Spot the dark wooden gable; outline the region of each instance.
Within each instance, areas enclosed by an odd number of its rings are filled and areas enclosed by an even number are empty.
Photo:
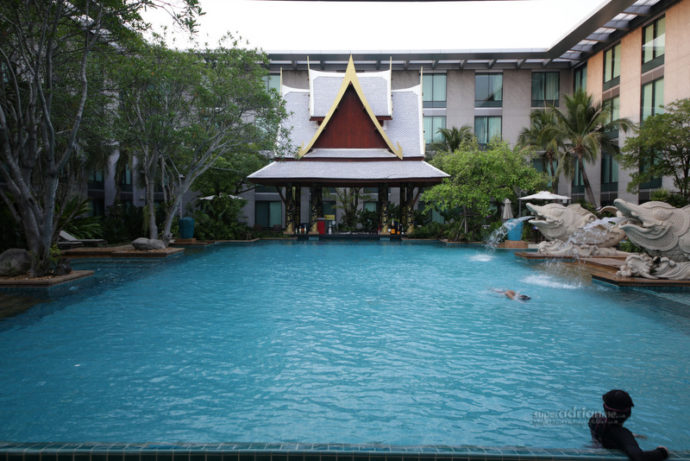
[[[388,145],[371,119],[352,84],[350,83],[331,118],[314,144],[312,148],[379,148],[388,149]]]

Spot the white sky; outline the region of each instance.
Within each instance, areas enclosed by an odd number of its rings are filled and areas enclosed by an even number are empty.
[[[206,14],[201,17],[197,42],[213,46],[225,33],[230,32],[249,41],[250,45],[268,51],[402,51],[522,49],[538,49],[549,48],[607,2],[607,0],[541,0],[450,2],[312,2],[237,0],[200,0]],[[173,24],[164,11],[149,10],[144,16],[158,31],[162,25]],[[175,37],[175,47],[188,48],[191,42],[180,30],[170,27],[167,35]]]

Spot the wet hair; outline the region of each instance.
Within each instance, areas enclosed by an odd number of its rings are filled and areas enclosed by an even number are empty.
[[[634,405],[634,404],[629,394],[625,391],[618,389],[613,389],[602,396],[604,410],[606,410],[607,418],[621,423],[631,415],[631,409]]]
[[[522,294],[518,296],[519,301],[520,300],[525,301],[532,299],[527,295]]]

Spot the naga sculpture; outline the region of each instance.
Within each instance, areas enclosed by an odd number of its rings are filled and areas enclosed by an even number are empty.
[[[527,202],[526,207],[537,217],[528,223],[535,225],[547,240],[538,244],[538,253],[556,256],[585,257],[600,256],[611,256],[621,254],[614,248],[625,236],[624,231],[618,226],[617,219],[599,219],[592,213],[583,208],[578,204],[572,204],[566,207],[560,204],[548,204],[540,207]]]
[[[627,222],[621,226],[631,242],[645,250],[649,254],[635,254],[628,257],[625,264],[620,268],[618,275],[630,277],[643,277],[653,279],[661,278],[678,280],[683,279],[690,279],[690,205],[683,208],[676,208],[666,203],[653,201],[638,205],[619,199],[615,199],[614,204],[621,214],[627,218]]]

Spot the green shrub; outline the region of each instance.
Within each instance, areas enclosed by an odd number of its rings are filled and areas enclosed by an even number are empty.
[[[0,201],[0,252],[4,251],[10,248],[26,248],[24,237],[21,227],[14,219],[10,211],[4,203]]]
[[[437,222],[430,222],[427,224],[415,227],[413,233],[408,236],[414,238],[441,238],[445,237],[445,225]]]
[[[377,232],[379,224],[379,214],[375,211],[370,211],[363,208],[358,214],[358,220],[362,227],[362,230],[366,232]]]
[[[231,240],[252,238],[253,232],[243,223],[239,222],[238,217],[245,202],[244,200],[238,200],[226,195],[221,195],[212,200],[199,201],[198,209],[193,214],[195,221],[195,237],[202,240]]]
[[[665,202],[675,207],[680,208],[688,205],[687,199],[680,194],[674,193],[664,189],[660,189],[652,192],[651,196],[651,200]]]
[[[144,222],[144,208],[136,207],[129,203],[116,202],[113,206],[109,207],[107,211],[107,215],[103,218],[103,238],[110,243],[114,243],[129,242],[145,235]]]
[[[644,253],[644,250],[628,240],[622,240],[618,245],[618,249],[622,251],[633,253]]]

